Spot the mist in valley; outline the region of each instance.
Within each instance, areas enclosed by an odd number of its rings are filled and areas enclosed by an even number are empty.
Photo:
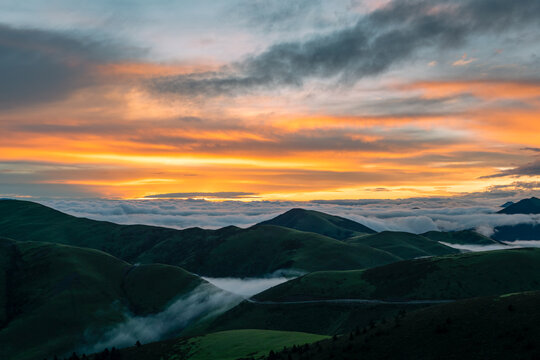
[[[125,316],[125,321],[107,330],[97,339],[89,335],[92,331],[88,330],[87,345],[79,347],[78,353],[91,353],[98,352],[111,347],[121,348],[135,345],[136,342],[147,343],[162,340],[176,335],[182,330],[196,322],[222,313],[235,306],[242,301],[242,297],[222,290],[207,283],[199,286],[187,295],[176,300],[162,312],[145,316],[135,316],[126,311]]]

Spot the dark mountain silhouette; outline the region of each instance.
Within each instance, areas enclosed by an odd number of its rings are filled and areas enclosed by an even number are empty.
[[[540,214],[540,199],[534,197],[529,198],[521,200],[518,202],[508,206],[497,212],[503,214]]]

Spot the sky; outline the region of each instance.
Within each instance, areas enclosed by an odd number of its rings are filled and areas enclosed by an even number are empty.
[[[0,0],[0,196],[42,199],[112,199],[121,200],[158,199],[158,207],[170,198],[248,201],[289,201],[463,197],[480,193],[538,191],[540,186],[540,0],[471,0],[298,0],[148,1]]]

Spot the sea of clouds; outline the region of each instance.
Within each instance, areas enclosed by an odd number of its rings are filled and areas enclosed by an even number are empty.
[[[496,213],[507,200],[517,201],[521,198],[464,196],[449,198],[420,198],[400,200],[344,200],[303,202],[281,201],[256,201],[250,202],[234,201],[214,202],[216,201],[168,199],[148,200],[43,200],[38,202],[66,213],[98,220],[105,220],[123,224],[143,224],[170,227],[180,229],[195,227],[214,229],[230,225],[248,227],[262,221],[270,219],[292,208],[302,208],[320,211],[352,219],[377,231],[387,230],[412,232],[418,234],[433,230],[447,231],[469,229],[474,229],[485,235],[491,235],[497,226],[522,224],[540,224],[540,215],[508,215]]]

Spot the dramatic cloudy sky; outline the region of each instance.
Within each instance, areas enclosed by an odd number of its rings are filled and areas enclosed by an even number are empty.
[[[393,0],[161,0],[83,1],[0,0],[0,197],[141,199],[146,198],[195,198],[249,200],[314,200],[458,196],[478,192],[538,190],[540,171],[540,0]]]

